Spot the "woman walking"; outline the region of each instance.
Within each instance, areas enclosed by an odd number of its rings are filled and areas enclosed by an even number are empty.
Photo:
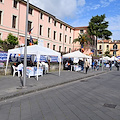
[[[87,58],[84,64],[85,69],[86,71],[86,75],[89,67],[89,61],[88,63]]]

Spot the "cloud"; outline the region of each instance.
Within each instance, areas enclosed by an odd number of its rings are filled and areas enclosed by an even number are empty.
[[[99,2],[103,5],[100,6],[105,7],[106,7],[110,5],[110,3],[115,1],[117,0],[102,0]]]
[[[85,0],[30,0],[30,3],[46,11],[46,12],[50,12],[48,13],[52,14],[58,18],[63,19],[65,17],[72,17],[75,13],[77,9],[78,6],[84,6],[85,4]]]
[[[85,0],[78,0],[78,6],[84,6],[86,2]]]
[[[113,33],[112,38],[115,40],[120,40],[120,15],[116,15],[118,16],[114,16],[112,17],[106,18],[106,22],[107,20],[109,22],[109,26],[108,29]]]

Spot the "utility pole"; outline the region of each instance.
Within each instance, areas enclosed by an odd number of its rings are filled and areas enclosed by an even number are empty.
[[[24,54],[24,68],[23,81],[23,87],[25,87],[26,83],[26,72],[27,58],[27,37],[28,23],[28,16],[29,4],[29,0],[27,0],[27,4],[26,15],[26,20],[25,33],[25,41]]]

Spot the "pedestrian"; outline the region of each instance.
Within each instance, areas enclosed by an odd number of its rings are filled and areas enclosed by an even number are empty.
[[[113,62],[109,61],[109,66],[110,72],[112,69],[112,63]]]
[[[98,59],[97,66],[97,70],[99,70],[100,65],[100,61]]]
[[[86,71],[86,75],[89,68],[89,61],[88,63],[87,58],[84,64],[85,69]]]
[[[119,71],[119,66],[117,61],[116,60],[115,66],[117,67],[117,71]]]
[[[94,66],[94,70],[97,70],[97,61],[95,61]]]

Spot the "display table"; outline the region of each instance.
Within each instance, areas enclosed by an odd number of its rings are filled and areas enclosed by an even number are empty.
[[[37,76],[37,73],[39,77],[39,75],[43,76],[43,67],[39,67],[38,71],[37,68],[38,67],[27,67],[26,70],[26,75],[30,78],[32,76]]]
[[[76,71],[80,71],[81,70],[81,66],[79,65],[71,65],[71,72],[72,70]]]

